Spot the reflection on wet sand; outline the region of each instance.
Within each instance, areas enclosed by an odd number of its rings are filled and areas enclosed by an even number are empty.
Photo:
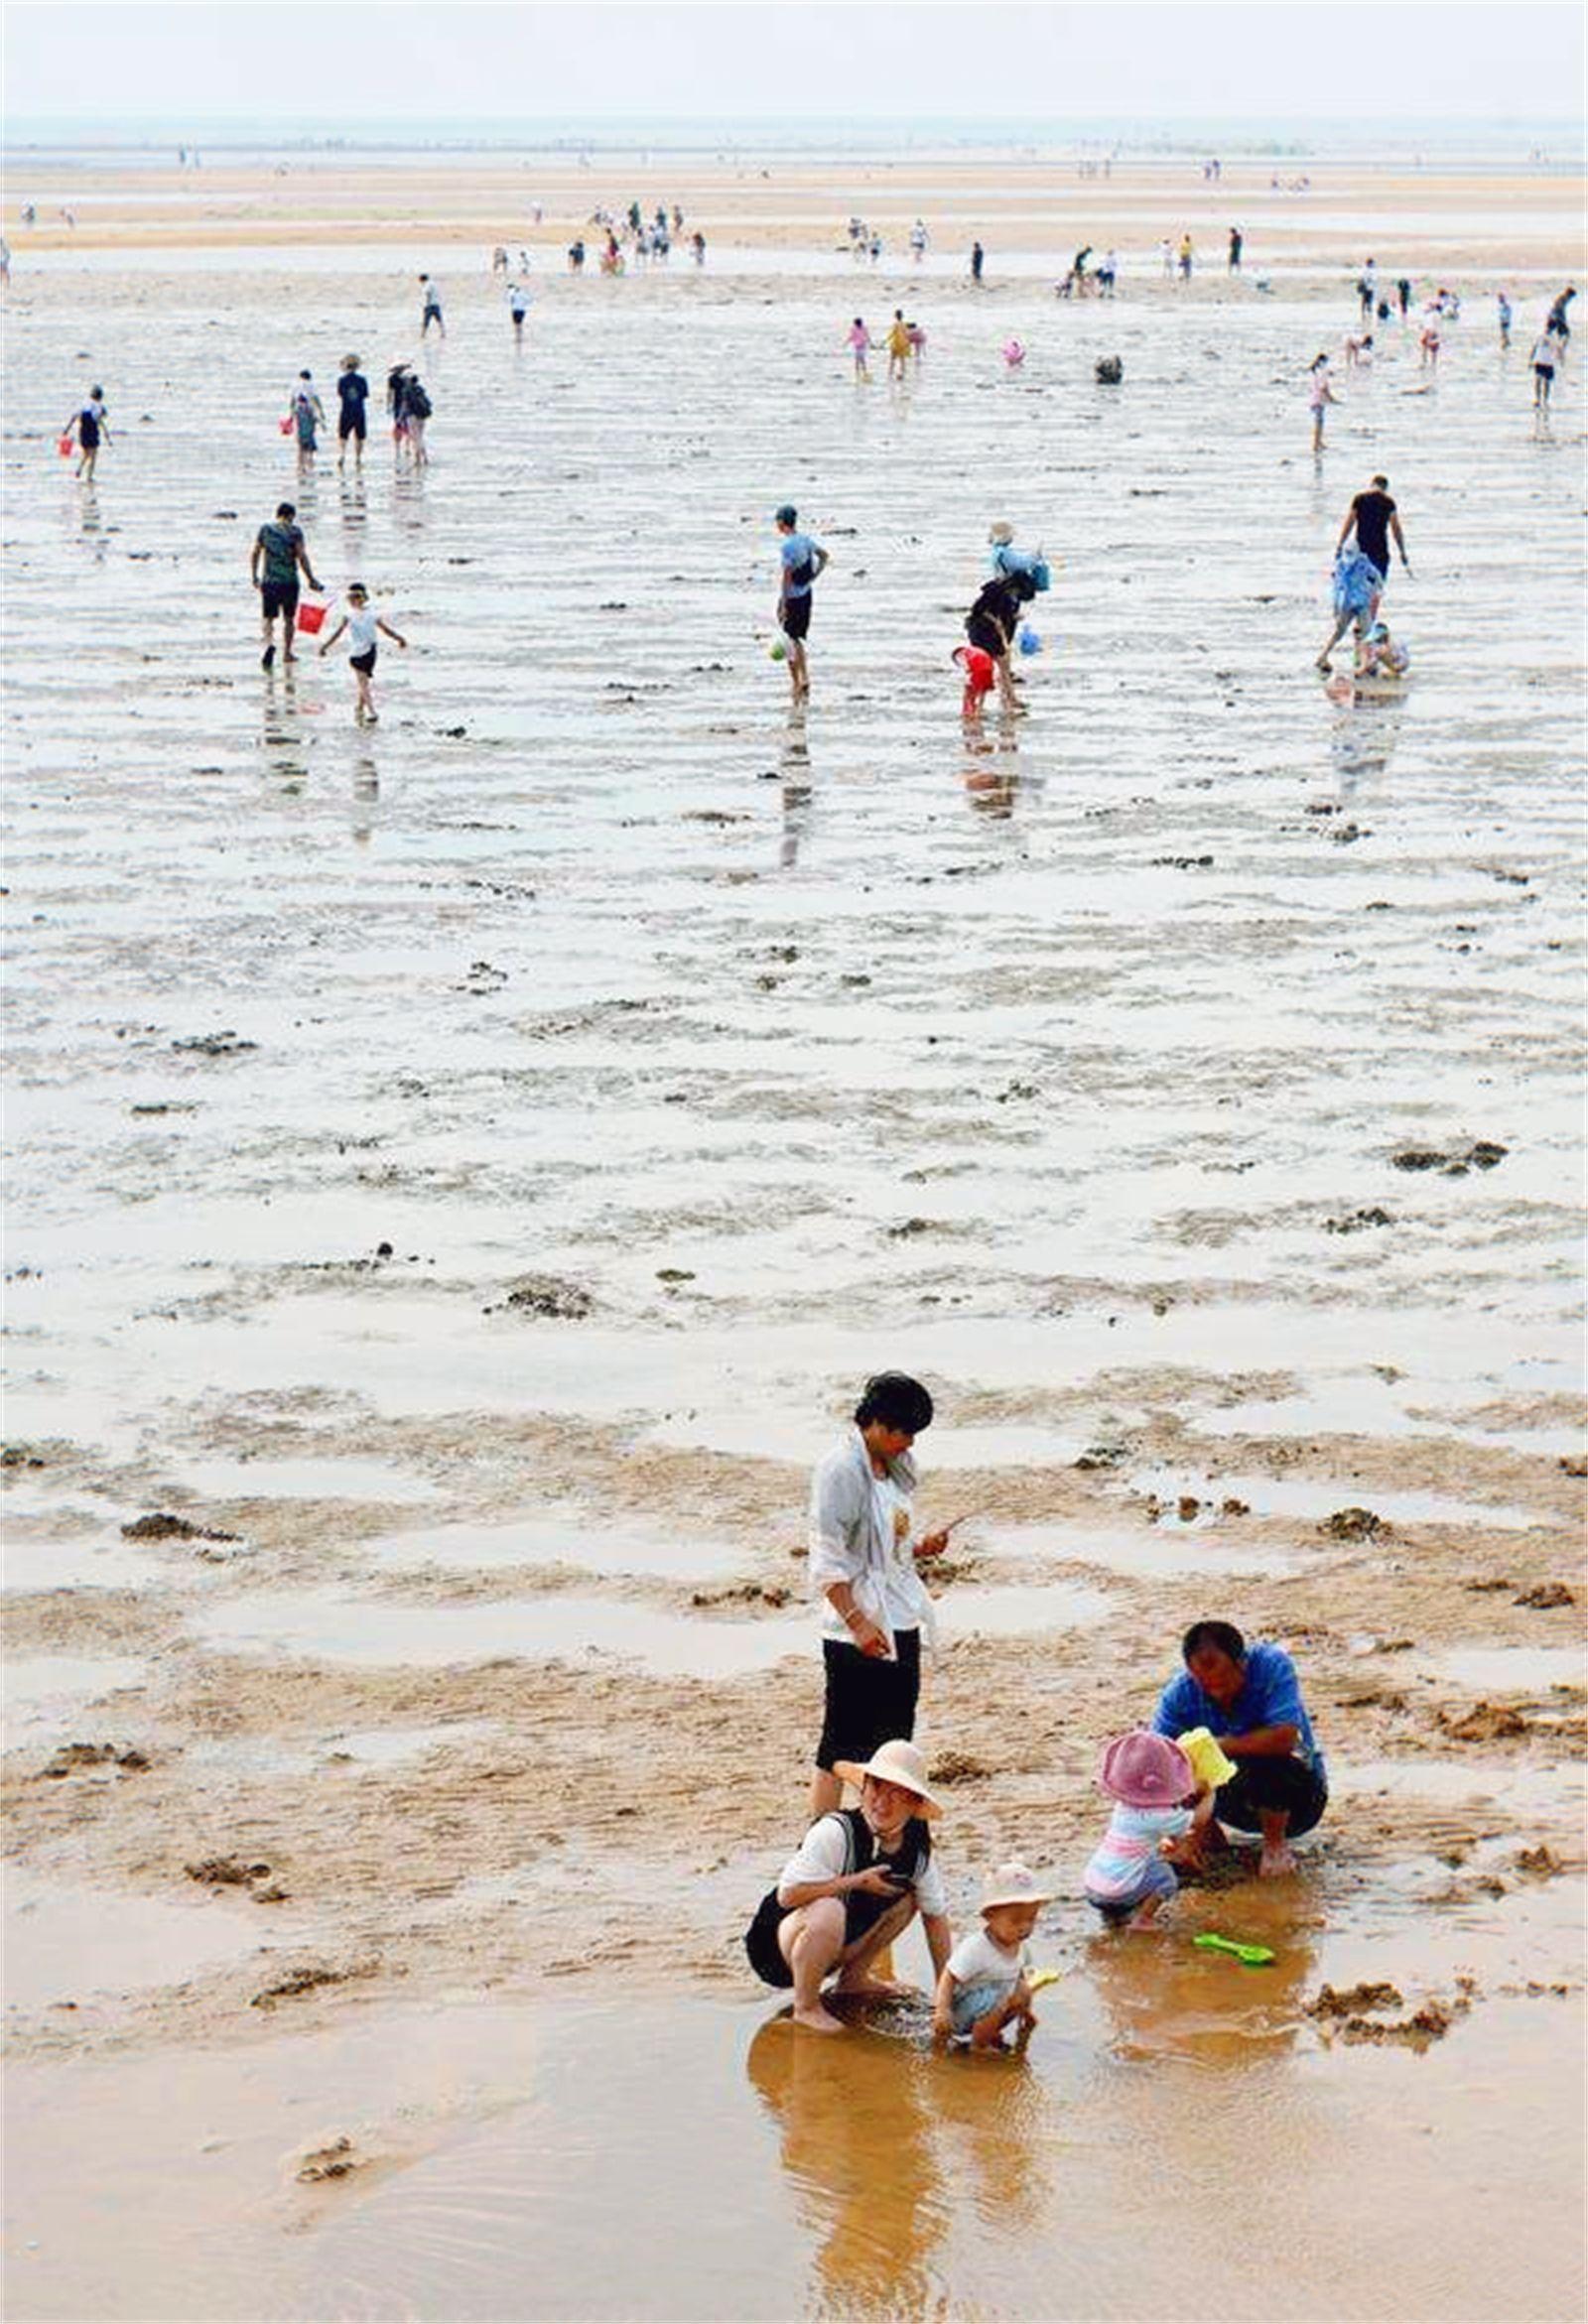
[[[942,2247],[954,2221],[970,2211],[995,2232],[1032,2223],[1046,2197],[1053,2130],[1044,2090],[1021,2056],[939,2056],[928,2045],[924,2017],[914,2037],[888,2038],[880,2031],[841,2042],[812,2041],[781,2014],[762,2026],[748,2047],[748,2078],[779,2129],[781,2161],[814,2242],[811,2267],[824,2304],[840,2312],[917,2314],[943,2296]]]
[[[1329,681],[1324,691],[1336,708],[1330,733],[1330,750],[1341,806],[1353,803],[1362,784],[1386,776],[1397,743],[1405,710],[1404,688],[1397,685],[1362,685],[1344,673]]]
[[[1277,2053],[1294,2048],[1302,2022],[1302,1997],[1313,1976],[1318,1913],[1301,1882],[1259,1884],[1250,1879],[1233,1890],[1185,1887],[1175,1906],[1172,1921],[1145,1931],[1098,1931],[1085,1950],[1085,1976],[1101,2007],[1105,2036],[1114,2057],[1131,2060],[1185,2059],[1233,2071],[1248,2067],[1257,2047]],[[1271,1948],[1276,1959],[1259,1969],[1196,1949],[1193,1938],[1206,1929]]]
[[[803,705],[789,710],[778,769],[781,786],[782,829],[779,855],[779,867],[789,869],[796,865],[802,841],[807,838],[811,824],[812,781],[807,712]]]

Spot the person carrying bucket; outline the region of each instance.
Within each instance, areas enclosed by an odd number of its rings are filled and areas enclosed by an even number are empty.
[[[68,422],[63,432],[61,443],[64,452],[69,454],[72,431],[75,430],[79,458],[76,474],[79,480],[92,482],[100,443],[110,441],[102,388],[97,384],[91,387],[88,400]]]
[[[278,505],[274,522],[262,525],[251,550],[250,579],[260,594],[263,635],[262,668],[269,672],[275,660],[274,623],[279,614],[283,624],[283,660],[289,663],[295,659],[293,636],[299,596],[298,579],[300,570],[312,588],[320,589],[308,557],[305,535],[296,522],[296,505],[285,501]]]

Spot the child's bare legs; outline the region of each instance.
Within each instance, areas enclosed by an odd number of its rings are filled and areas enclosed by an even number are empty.
[[[1011,715],[1018,708],[1009,656],[1006,652],[995,661],[1000,710]]]
[[[97,446],[82,452],[76,473],[79,481],[93,482],[97,453]]]
[[[1160,1895],[1152,1894],[1143,1899],[1134,1909],[1124,1926],[1128,1930],[1143,1929],[1151,1925],[1155,1919],[1162,1901]]]
[[[1333,651],[1352,624],[1354,616],[1348,612],[1339,617],[1329,639],[1317,658],[1316,666],[1321,672],[1330,669],[1330,658]]]
[[[377,722],[377,715],[373,705],[370,675],[366,672],[355,670],[353,674],[355,679],[355,722],[360,724]]]
[[[980,2049],[1002,2046],[1001,2035],[1011,2021],[1020,2021],[1018,2044],[1022,2048],[1036,2022],[1030,2007],[1030,1994],[1022,1976],[1005,2000],[975,2022],[971,2034],[971,2047]]]

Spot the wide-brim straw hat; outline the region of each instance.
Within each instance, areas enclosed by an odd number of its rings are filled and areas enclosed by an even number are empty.
[[[995,1869],[985,1880],[980,1904],[982,1914],[1004,1905],[1042,1904],[1052,1900],[1055,1892],[1042,1889],[1037,1882],[1037,1876],[1019,1862],[1010,1862]]]
[[[1189,1757],[1177,1743],[1153,1732],[1141,1730],[1116,1738],[1105,1746],[1098,1767],[1098,1783],[1107,1794],[1125,1805],[1145,1809],[1167,1808],[1177,1805],[1197,1789],[1197,1780]]]
[[[1011,545],[1014,538],[1014,530],[1011,524],[1004,521],[999,521],[992,524],[989,531],[989,542],[992,545]]]
[[[901,1739],[883,1742],[866,1762],[835,1761],[834,1772],[843,1780],[860,1789],[867,1776],[892,1784],[913,1794],[919,1803],[919,1813],[928,1819],[941,1812],[942,1803],[931,1790],[923,1754],[913,1743]]]

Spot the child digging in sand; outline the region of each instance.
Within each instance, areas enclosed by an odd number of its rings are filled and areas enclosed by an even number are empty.
[[[407,640],[388,624],[378,610],[369,603],[365,585],[355,582],[348,586],[348,610],[319,649],[323,657],[346,629],[349,633],[350,665],[355,677],[355,723],[377,723],[378,715],[373,706],[371,682],[377,655],[376,632],[382,632],[406,651]]]
[[[1178,1881],[1165,1857],[1166,1850],[1189,1832],[1205,1829],[1213,1813],[1214,1793],[1199,1781],[1186,1750],[1166,1737],[1141,1730],[1115,1739],[1105,1747],[1098,1769],[1098,1785],[1115,1803],[1107,1834],[1087,1866],[1084,1877],[1086,1897],[1110,1926],[1143,1927],[1149,1924],[1163,1901],[1177,1892]]]
[[[1023,2046],[1035,2024],[1024,1945],[1032,1934],[1043,1903],[1052,1900],[1022,1864],[1012,1862],[996,1869],[985,1883],[981,1906],[982,1928],[957,1944],[940,1976],[934,1998],[933,2038],[940,2045],[957,2036],[966,2038],[975,2049],[1003,2048],[1003,2031],[1012,2021],[1016,2026],[1016,2046]]]

